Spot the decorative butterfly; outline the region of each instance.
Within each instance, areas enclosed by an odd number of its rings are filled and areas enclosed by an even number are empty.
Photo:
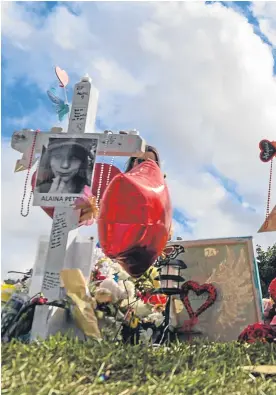
[[[62,121],[65,115],[69,113],[69,106],[68,104],[64,104],[66,103],[56,95],[56,91],[55,88],[51,88],[51,89],[47,91],[48,96],[52,102],[56,105],[56,111],[58,115],[59,121]]]

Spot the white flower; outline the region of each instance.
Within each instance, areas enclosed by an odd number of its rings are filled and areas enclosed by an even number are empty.
[[[127,298],[130,302],[134,301],[135,297],[135,286],[133,282],[126,280],[128,281],[119,281],[119,284],[123,284],[119,286],[122,288],[123,286],[125,290],[126,289],[127,294]]]
[[[134,304],[133,309],[134,307],[134,314],[140,318],[143,318],[148,317],[148,316],[151,312],[151,307],[149,304],[145,304],[143,301],[139,300]]]
[[[112,279],[106,278],[108,279],[103,280],[100,285],[99,287],[102,289],[105,289],[110,291],[111,293],[113,302],[115,303],[119,300],[124,299],[127,297],[127,292],[124,290]]]
[[[156,327],[160,326],[163,322],[164,321],[164,317],[162,313],[158,312],[154,312],[156,313],[149,314],[148,317],[149,320],[156,325]]]
[[[129,275],[122,267],[118,262],[114,261],[113,261],[111,266],[114,271],[114,273],[118,273],[118,276],[119,280],[125,280],[129,279],[130,276]]]
[[[119,279],[123,281],[129,279],[130,277],[128,273],[126,271],[122,270],[118,273],[118,275]]]
[[[96,247],[95,249],[94,247],[94,251],[92,257],[92,264],[93,262],[92,267],[94,268],[98,260],[99,260],[105,257],[104,253],[102,252],[101,248]]]
[[[111,301],[113,297],[111,291],[105,288],[100,288],[100,287],[96,289],[95,294],[96,301],[99,303],[107,303]]]
[[[108,260],[104,260],[104,262],[103,260],[101,264],[101,268],[100,270],[102,274],[102,275],[107,276],[108,276],[111,268],[110,266],[110,262]]]
[[[151,339],[153,334],[153,330],[150,328],[146,329],[148,330],[142,330],[140,334],[140,342],[144,344],[145,344],[149,343]]]

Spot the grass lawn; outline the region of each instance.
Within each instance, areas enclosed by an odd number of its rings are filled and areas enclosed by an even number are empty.
[[[170,394],[182,394],[201,395],[205,394],[242,395],[276,395],[276,376],[256,376],[242,370],[242,366],[255,365],[275,365],[276,353],[276,347],[268,344],[239,345],[235,343],[222,344],[218,343],[188,343],[174,344],[169,348],[161,347],[157,349],[144,346],[127,346],[117,343],[103,343],[99,344],[93,342],[81,343],[75,340],[69,340],[64,337],[57,336],[39,344],[26,345],[15,342],[2,346],[2,394],[17,395],[53,395],[57,394],[70,395],[110,394],[114,395],[147,394],[161,395]],[[109,379],[103,382],[100,376],[110,371]]]

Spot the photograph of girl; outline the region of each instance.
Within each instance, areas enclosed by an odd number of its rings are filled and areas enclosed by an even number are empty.
[[[43,147],[36,183],[36,192],[42,194],[82,194],[85,185],[91,186],[92,178],[96,155],[98,139],[72,138],[49,138],[48,148]]]

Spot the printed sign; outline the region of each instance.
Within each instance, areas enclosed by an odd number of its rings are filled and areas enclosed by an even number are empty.
[[[33,204],[36,206],[51,207],[71,207],[77,197],[81,196],[85,185],[92,186],[94,168],[98,146],[98,137],[89,138],[84,135],[66,135],[50,135],[49,139],[47,144],[43,146],[34,191],[34,200]]]
[[[228,239],[201,240],[197,241],[178,241],[169,243],[169,245],[180,245],[184,247],[185,251],[176,257],[185,263],[186,268],[181,271],[181,276],[185,278],[183,292],[177,302],[176,320],[179,330],[183,329],[184,324],[193,318],[193,313],[200,312],[197,323],[192,327],[191,335],[205,337],[212,341],[235,341],[246,326],[261,320],[261,293],[259,288],[258,277],[254,263],[253,247],[251,238],[232,238]],[[214,302],[208,303],[212,295]],[[178,307],[182,303],[182,310]],[[184,307],[185,303],[188,309]]]

